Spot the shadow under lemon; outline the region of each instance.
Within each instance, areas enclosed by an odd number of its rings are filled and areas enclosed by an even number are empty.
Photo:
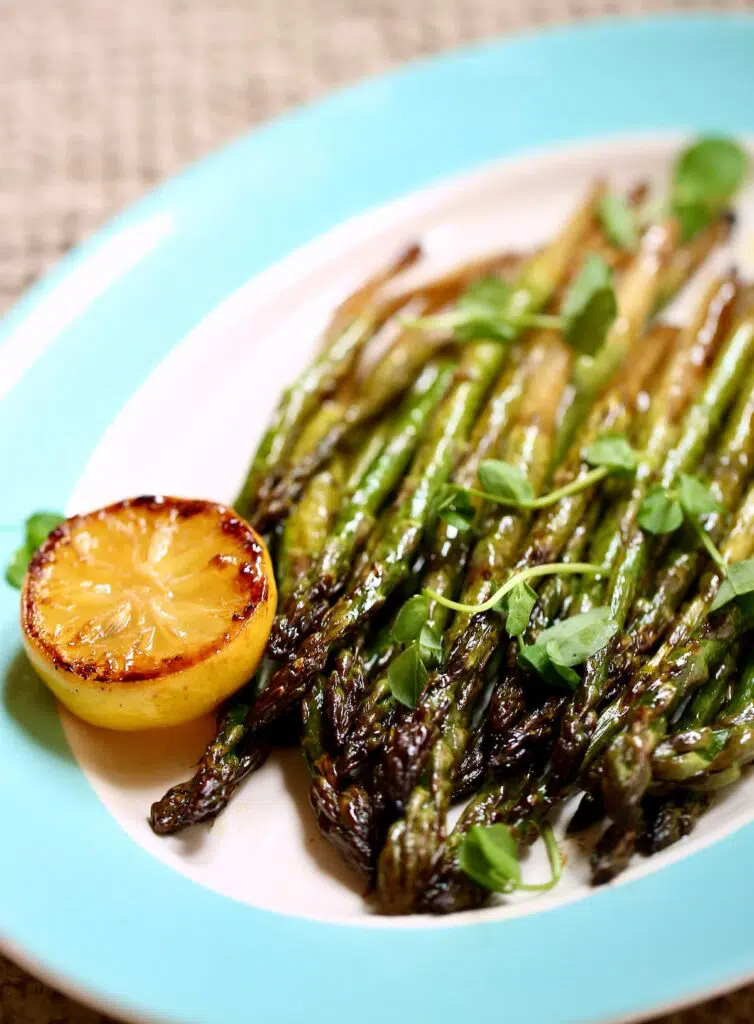
[[[18,648],[3,671],[2,694],[4,707],[11,721],[34,743],[63,760],[71,762],[76,760],[66,739],[54,697],[37,676],[22,649]],[[12,643],[8,649],[14,649]]]
[[[102,790],[119,790],[122,798],[141,819],[141,825],[133,820],[132,827],[148,829],[146,821],[151,801],[160,797],[169,786],[188,778],[215,729],[215,716],[211,714],[178,727],[134,732],[121,732],[92,726],[76,717],[58,703],[36,674],[20,647],[5,672],[3,691],[5,706],[11,719],[33,742],[71,765],[78,763],[107,807],[109,801]],[[317,869],[354,891],[363,893],[364,883],[340,858],[317,828],[308,800],[309,776],[299,749],[276,750],[261,772],[245,780],[228,810],[219,816],[215,826],[200,825],[159,841],[171,844],[180,857],[190,858],[211,847],[213,839],[242,827],[250,805],[269,802],[271,774],[283,792],[280,796],[295,814],[295,830]]]

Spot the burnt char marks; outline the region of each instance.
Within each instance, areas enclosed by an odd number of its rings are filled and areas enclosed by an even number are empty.
[[[89,514],[71,517],[55,529],[37,551],[31,561],[21,599],[21,622],[28,636],[43,655],[55,668],[69,672],[84,681],[104,686],[114,683],[139,683],[188,669],[206,659],[233,640],[258,608],[270,600],[270,582],[267,577],[264,548],[252,530],[231,508],[204,500],[155,495],[142,495],[115,503]],[[93,660],[72,656],[43,632],[35,608],[45,602],[43,591],[47,570],[61,544],[70,542],[78,528],[95,518],[98,522],[132,509],[167,516],[183,522],[201,515],[219,519],[220,531],[233,541],[238,550],[237,556],[219,553],[211,558],[209,564],[220,571],[235,569],[242,607],[231,616],[231,628],[201,647],[161,659],[148,668],[117,668],[106,659]]]

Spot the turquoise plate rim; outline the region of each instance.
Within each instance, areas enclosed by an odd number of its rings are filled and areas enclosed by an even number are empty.
[[[539,914],[460,927],[375,929],[294,918],[244,905],[203,888],[174,872],[129,840],[97,799],[69,752],[54,706],[18,659],[17,597],[6,587],[0,590],[0,668],[4,681],[0,721],[0,772],[4,825],[0,854],[0,920],[8,953],[78,996],[115,1014],[141,1020],[323,1024],[357,1015],[362,1024],[384,1024],[385,1019],[453,1021],[463,1013],[536,1023],[629,1019],[730,986],[754,974],[749,866],[754,859],[754,824],[661,870]],[[754,41],[754,18],[743,13],[606,20],[495,41],[425,61],[350,88],[262,127],[153,192],[68,257],[15,307],[0,327],[0,345],[8,345],[63,293],[74,274],[95,273],[106,246],[125,232],[163,224],[162,236],[144,255],[69,320],[0,403],[0,465],[6,523],[20,522],[32,507],[62,506],[103,429],[162,357],[207,313],[248,278],[347,217],[493,159],[569,141],[640,131],[690,130],[754,131],[754,108],[746,100]],[[19,538],[0,531],[0,557],[4,561]],[[559,103],[566,82],[568,104]]]

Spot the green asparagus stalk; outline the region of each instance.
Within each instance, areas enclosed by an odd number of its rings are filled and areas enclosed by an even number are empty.
[[[398,911],[414,906],[431,872],[432,859],[444,835],[444,817],[448,796],[448,762],[455,767],[458,758],[448,758],[449,743],[435,742],[429,769],[430,782],[427,790],[418,785],[411,797],[412,803],[405,818],[393,826],[378,866],[386,906]],[[534,530],[518,566],[536,565],[558,556],[578,525],[589,506],[589,495],[582,492],[565,499],[544,517],[544,523]],[[597,408],[583,432],[584,444],[610,425],[625,423],[628,409],[653,369],[659,353],[649,350],[650,359],[637,361],[638,365],[622,376],[615,389]],[[477,629],[482,619],[488,636],[476,634],[466,645],[457,663],[462,679],[469,662],[479,657],[478,665],[489,652],[487,645],[491,634],[493,647],[499,636],[500,622],[478,616],[471,620]],[[476,692],[467,685],[462,695],[457,698],[447,733],[456,740],[462,754],[465,735],[458,723],[459,712],[467,709],[466,696]],[[405,743],[412,756],[405,758],[411,768],[419,760],[420,740],[427,741],[416,728],[414,734]],[[589,469],[580,462],[580,442],[564,472],[572,478]],[[448,712],[448,707],[432,707],[426,718],[436,727]],[[496,800],[483,790],[486,809],[491,804],[501,813],[500,786],[495,783]],[[438,881],[439,890],[446,891],[446,882]],[[420,844],[413,841],[416,833],[422,837]],[[453,666],[452,653],[445,665]],[[436,760],[438,747],[444,755]],[[468,887],[463,883],[460,888],[465,892]],[[478,674],[471,679],[478,684]]]
[[[224,809],[243,779],[261,767],[269,755],[271,747],[268,737],[257,737],[254,744],[244,744],[248,731],[245,724],[248,713],[254,699],[254,687],[250,684],[232,698],[220,720],[217,734],[207,747],[191,779],[171,787],[161,799],[152,804],[149,821],[154,832],[159,835],[173,834],[188,826],[212,820]]]
[[[594,398],[602,391],[612,375],[615,367],[626,356],[621,354],[621,348],[630,342],[622,325],[617,321],[614,327],[613,345],[606,345],[594,360],[582,356],[574,369],[572,385],[566,393],[559,414],[560,431],[555,456],[556,462],[562,458],[572,442]],[[664,306],[689,279],[715,246],[725,241],[730,231],[730,220],[725,216],[721,216],[683,245],[674,248],[658,284],[652,305],[633,306],[634,315],[649,316],[652,311]],[[649,229],[650,237],[661,228],[656,225]],[[624,288],[631,289],[631,280],[626,280]],[[634,266],[633,272],[640,275],[641,269]],[[651,246],[647,255],[651,260]]]
[[[689,402],[698,391],[728,331],[736,292],[735,278],[714,279],[704,292],[688,325],[680,333],[672,348],[672,355],[665,369],[659,386],[651,395],[649,408],[645,415],[639,416],[634,443],[640,451],[653,453],[650,463],[645,459],[638,469],[636,483],[644,493],[647,476],[653,472],[652,464],[657,465],[676,438],[682,416]],[[589,555],[589,560],[605,566],[608,573],[612,571],[622,553],[626,535],[636,520],[636,486],[632,496],[630,487],[627,498],[618,497],[603,517]],[[599,578],[584,583],[577,610],[582,612],[603,602],[606,582]]]
[[[641,671],[632,680],[629,687],[602,712],[585,757],[584,767],[588,767],[599,757],[630,719],[637,703],[656,678],[663,673],[674,658],[677,650],[684,650],[690,639],[702,626],[722,580],[721,571],[716,567],[702,579],[698,592],[684,609],[672,633]],[[721,549],[724,560],[729,564],[746,559],[752,550],[751,530],[754,519],[754,488],[750,487],[741,504],[732,527]]]
[[[689,799],[688,795],[671,794],[659,797],[648,796],[643,800],[641,810],[631,828],[616,824],[609,827],[596,848],[593,863],[596,881],[608,880],[618,874],[628,865],[635,847],[650,852],[658,852],[689,833],[707,806],[707,801],[699,798]],[[725,697],[738,655],[737,645],[726,656],[704,686],[695,694],[678,723],[678,730],[700,729],[712,721]]]
[[[693,275],[716,247],[723,244],[728,240],[733,224],[733,219],[728,213],[724,213],[675,250],[662,282],[658,299],[658,309],[667,304]]]
[[[332,754],[338,745],[349,702],[357,698],[364,685],[363,663],[359,655],[348,650],[340,653],[329,681],[319,675],[304,701],[304,752],[312,777],[309,793],[310,801],[320,830],[350,865],[368,879],[373,871],[380,827],[380,808],[369,789],[360,782],[343,786]],[[326,722],[329,718],[330,742],[326,738]]]
[[[674,732],[701,729],[715,720],[728,695],[730,679],[735,669],[740,651],[740,645],[734,645],[704,686],[695,692],[678,720],[674,725]]]
[[[712,799],[707,795],[688,792],[680,792],[657,800],[648,797],[643,806],[644,825],[637,839],[637,846],[640,852],[651,855],[661,852],[691,833],[698,820],[712,806]]]
[[[647,536],[635,525],[638,511],[661,461],[660,485],[670,486],[679,473],[692,470],[701,457],[708,439],[721,420],[740,383],[741,375],[754,354],[754,332],[751,321],[744,319],[731,333],[699,398],[690,407],[684,418],[677,443],[663,460],[673,424],[664,425],[661,400],[656,400],[647,427],[648,437],[629,503],[623,518],[623,553],[611,576],[609,598],[612,617],[621,627],[625,622],[646,564],[649,544]],[[522,819],[550,808],[574,777],[584,756],[597,722],[597,708],[606,687],[612,647],[608,646],[587,662],[584,678],[565,714],[559,740],[553,751],[549,770],[534,791],[526,794],[520,809]],[[672,384],[674,394],[678,379],[672,363],[665,377],[663,392]],[[691,388],[696,383],[693,373],[689,378]],[[676,402],[678,410],[684,403]]]
[[[343,489],[344,499],[351,497],[358,487],[363,476],[383,449],[393,429],[394,419],[392,415],[388,414],[376,423],[366,425],[359,431],[355,431],[351,443],[345,451],[348,458],[348,469]]]
[[[574,368],[574,385],[564,393],[564,400],[558,415],[559,425],[557,444],[553,455],[556,465],[564,458],[595,400],[610,382],[625,359],[659,299],[662,273],[668,266],[668,248],[674,244],[677,230],[669,225],[651,227],[644,238],[639,256],[628,270],[619,285],[618,300],[620,315],[615,321],[602,348],[596,357],[580,356]]]
[[[280,669],[255,708],[254,725],[265,724],[305,693],[312,676],[324,668],[332,648],[342,643],[381,608],[389,596],[406,578],[411,559],[421,540],[435,495],[446,480],[458,448],[465,438],[490,379],[497,375],[505,353],[498,345],[480,343],[465,350],[456,381],[435,413],[427,434],[419,448],[412,468],[388,517],[367,569],[352,584],[350,590],[329,609],[320,626],[305,640],[292,660]]]
[[[522,795],[517,806],[509,810],[513,821],[523,822],[532,815],[541,815],[558,797],[578,766],[595,719],[594,713],[604,681],[599,675],[605,670],[599,659],[591,659],[587,666],[585,680],[567,710],[556,752],[546,774]],[[699,410],[688,413],[677,448],[697,458],[705,440],[719,420],[724,408],[720,394],[729,400],[736,369],[740,372],[744,351],[749,352],[740,339],[730,347],[739,354],[737,359],[723,362],[727,371],[718,375],[716,387],[705,389],[697,405],[707,412],[703,416]],[[645,424],[642,440],[646,446],[631,498],[621,518],[625,522],[635,518],[649,482],[674,435],[674,425],[663,423],[660,410],[663,405],[655,399],[653,409]],[[640,556],[644,537],[635,530],[614,575],[612,611],[618,620],[624,619],[631,601],[643,562]],[[694,364],[687,354],[694,349],[692,341],[687,338],[665,372],[658,392],[673,398],[679,414],[684,405],[678,398],[679,376],[677,366],[682,359],[690,367]],[[671,480],[680,469],[675,448],[665,460],[664,469]],[[686,376],[687,400],[698,383],[697,374],[690,372]],[[686,430],[694,431],[696,445],[686,435]],[[489,812],[496,806],[491,799],[485,803]],[[596,662],[598,671],[590,677],[590,669]],[[529,832],[529,836],[537,834],[535,825]],[[552,715],[559,710],[553,704]],[[435,875],[435,883],[443,887]]]
[[[500,452],[502,441],[519,409],[527,382],[537,365],[524,356],[522,347],[514,347],[506,369],[492,393],[472,434],[467,454],[453,477],[455,483],[465,487],[475,481],[481,463]],[[395,648],[389,640],[380,658],[381,669],[357,711],[338,763],[339,773],[346,778],[357,772],[369,756],[382,746],[398,707],[389,685],[387,667]],[[454,597],[467,560],[471,537],[440,521],[420,590],[428,588],[445,596]],[[437,636],[443,634],[450,610],[433,599],[428,605],[428,625]]]
[[[369,792],[364,785],[354,784],[342,789],[331,757],[325,753],[316,763],[310,791],[310,800],[320,830],[350,865],[368,879],[373,871],[376,836],[379,826],[379,813]]]
[[[396,417],[383,448],[364,473],[358,485],[339,513],[333,528],[322,547],[320,556],[286,601],[276,619],[270,639],[270,650],[273,656],[281,659],[289,656],[298,644],[321,620],[328,608],[332,596],[347,576],[353,555],[373,530],[380,509],[400,481],[421,439],[431,413],[447,390],[453,373],[453,364],[447,363],[430,363],[419,377]]]
[[[631,760],[626,762],[636,788],[632,792],[629,801],[625,800],[625,789],[621,792],[620,813],[604,833],[594,850],[591,859],[593,884],[603,884],[612,880],[626,868],[643,834],[659,826],[664,831],[663,842],[668,846],[670,838],[668,831],[675,820],[675,829],[689,831],[703,809],[701,803],[669,806],[665,813],[657,810],[654,821],[647,821],[646,812],[652,810],[652,805],[644,800],[649,778],[643,778],[646,769],[644,761],[652,732],[637,720],[634,727],[630,728]],[[719,664],[697,693],[707,698],[696,711],[695,715],[708,713],[717,697],[717,692],[725,687],[735,662],[735,643],[733,649],[720,651],[706,667],[705,672],[717,658]],[[609,760],[615,756],[619,744],[626,751],[621,735],[606,754],[607,768],[603,778],[603,796],[608,810],[615,814],[615,797],[616,763]],[[629,776],[622,775],[619,786],[624,787]]]
[[[277,558],[276,573],[279,580],[279,601],[284,602],[291,592],[309,573],[316,552],[321,550],[333,526],[343,485],[345,470],[343,459],[335,458],[331,463],[311,480],[294,512],[287,520],[283,529]]]
[[[719,668],[696,694],[697,713],[694,719],[685,715],[675,732],[659,744],[652,757],[652,778],[661,782],[684,783],[698,776],[726,770],[735,765],[742,766],[754,757],[754,659],[749,659],[741,678],[733,708],[728,708],[713,725],[708,724],[714,716],[699,711],[699,698],[703,697],[713,705],[724,689],[733,666],[728,664],[733,660],[733,652],[729,652]]]
[[[407,575],[410,560],[421,541],[435,500],[472,430],[479,406],[504,365],[506,349],[497,342],[476,342],[465,346],[455,381],[433,415],[428,431],[416,454],[412,467],[386,521],[370,566],[326,615],[320,628],[304,641],[293,660],[281,667],[252,710],[251,719],[255,729],[271,721],[305,693],[312,677],[324,667],[331,651],[377,612]],[[595,196],[591,196],[549,246],[533,257],[510,292],[510,309],[517,314],[540,309],[559,285],[593,216]]]
[[[424,366],[437,352],[438,341],[429,335],[417,337],[416,331],[403,329],[397,336],[377,364],[356,381],[357,396],[347,393],[328,410],[323,409],[307,432],[306,445],[296,448],[261,494],[256,520],[258,528],[267,528],[285,516],[304,483],[311,475],[354,430],[376,418],[408,388]],[[468,263],[397,299],[384,300],[378,312],[382,322],[393,312],[425,314],[440,310],[457,297],[462,288],[484,273],[509,274],[522,263],[516,256],[498,254]]]
[[[386,282],[416,261],[420,254],[418,246],[411,246],[363,285],[336,313],[333,326],[326,336],[324,348],[314,361],[284,393],[272,420],[257,449],[236,504],[238,512],[247,518],[252,516],[262,484],[267,476],[290,449],[306,419],[322,399],[333,393],[341,382],[349,376],[375,325],[374,297]]]
[[[559,720],[558,715],[563,705],[559,695],[555,705],[547,705],[547,695],[544,700],[526,701],[526,695],[532,693],[532,681],[518,664],[515,648],[510,647],[508,659],[509,664],[491,694],[485,720],[486,732],[486,757],[480,767],[480,772],[489,769],[493,776],[509,771],[537,747],[538,742],[544,742]],[[547,580],[541,590],[524,637],[525,643],[533,643],[540,631],[557,621],[570,592],[570,584],[576,577],[554,576]],[[565,564],[583,561],[600,512],[600,502],[594,501],[564,549],[561,560]]]
[[[434,865],[420,902],[420,909],[435,913],[445,913],[481,905],[489,895],[463,873],[457,859],[457,851],[468,829],[473,825],[490,824],[510,811],[519,800],[533,776],[533,765],[538,764],[536,754],[547,747],[547,737],[556,728],[563,702],[563,697],[546,698],[530,712],[526,712],[525,687],[531,690],[531,681],[525,681],[520,667],[508,665],[493,692],[481,735],[485,740],[487,749],[466,751],[454,790],[456,798],[466,776],[464,795],[484,783],[446,841]],[[555,620],[567,594],[554,585],[561,577],[554,577],[543,586],[525,638],[531,643],[539,631]],[[564,550],[563,561],[580,561],[588,543],[599,512],[599,503],[595,500]],[[478,762],[471,767],[464,765],[468,754]],[[501,769],[507,773],[502,783],[499,777]],[[512,755],[508,761],[509,744]]]
[[[538,372],[542,353],[526,358],[522,350],[513,348],[506,372],[502,376],[474,430],[467,455],[452,479],[461,487],[472,486],[476,481],[479,467],[485,459],[504,454],[501,443],[506,437],[511,422],[517,414],[528,380]],[[339,771],[345,778],[358,772],[368,757],[382,747],[399,707],[391,691],[387,671],[382,671],[372,685],[358,713],[339,760]],[[427,569],[420,588],[450,598],[454,597],[467,560],[471,536],[460,532],[453,526],[440,522]],[[450,613],[448,607],[431,598],[428,608],[428,624],[434,635],[442,635]],[[380,659],[383,669],[389,664],[389,655]],[[530,347],[537,349],[533,341]]]
[[[615,673],[625,677],[629,676],[647,652],[653,649],[669,630],[682,600],[705,562],[707,554],[685,534],[667,553],[658,572],[655,592],[646,606],[642,608],[631,623],[625,639],[616,652]],[[715,544],[723,539],[728,514],[739,503],[754,457],[754,367],[744,381],[738,401],[727,422],[710,468],[710,489],[724,511],[709,516],[704,527]]]
[[[435,914],[445,914],[478,907],[484,904],[490,896],[488,891],[473,881],[463,872],[458,861],[458,851],[467,832],[475,825],[486,825],[509,815],[534,777],[534,769],[528,768],[506,780],[502,788],[499,782],[491,780],[481,788],[463,812],[454,830],[444,843],[440,852],[436,858],[428,880],[420,879],[424,885],[418,901],[418,910]]]
[[[605,432],[624,429],[634,401],[656,361],[663,353],[658,346],[640,348],[641,359],[620,374],[615,386],[594,409],[565,465],[555,478],[556,487],[568,484],[591,472],[591,467],[582,459],[581,448]],[[443,672],[449,682],[439,687],[435,700],[441,702],[465,678],[477,678],[500,638],[502,624],[496,612],[482,616],[458,616],[448,638],[449,652]],[[516,570],[556,561],[588,509],[596,489],[596,484],[564,497],[535,523]],[[416,713],[413,725],[406,723],[405,752],[393,744],[386,749],[386,776],[392,799],[400,806],[421,774],[427,754],[440,726],[445,710],[437,704]],[[496,555],[494,542],[488,555],[481,543],[472,565],[472,579],[463,603],[477,604],[492,594],[501,581],[495,574],[495,562],[485,563]],[[638,271],[649,263],[649,256],[640,253],[629,277],[635,289],[653,296],[670,255],[673,232],[668,231],[662,259],[653,259],[654,277]],[[633,290],[621,293],[628,310],[644,306]],[[548,415],[552,421],[552,395],[558,391],[554,387],[548,397]],[[657,236],[651,238],[651,251],[654,255],[658,247]],[[540,443],[546,445],[552,441],[543,429]],[[433,722],[433,730],[420,720],[420,714]],[[419,734],[422,738],[422,751],[417,746]],[[415,736],[409,737],[408,729],[413,729]]]
[[[231,697],[220,716],[216,735],[206,748],[191,778],[170,788],[150,809],[150,825],[157,834],[171,834],[187,826],[213,819],[224,808],[243,779],[262,766],[269,753],[269,744],[263,736],[249,742],[247,719],[258,690],[269,679],[270,663],[266,662],[253,680]],[[276,567],[276,576],[281,593],[290,592],[299,581],[332,526],[344,471],[341,459],[337,459],[311,480],[301,500],[286,524]]]
[[[430,677],[419,704],[391,735],[385,747],[384,762],[388,793],[405,815],[392,825],[378,861],[377,894],[382,910],[400,914],[414,908],[430,874],[432,862],[445,834],[445,818],[452,794],[453,779],[468,740],[471,710],[481,687],[483,670],[501,635],[499,617],[481,616],[470,619],[467,615],[451,632],[451,651],[443,669]],[[544,333],[538,338],[542,354],[541,365],[506,444],[505,460],[518,468],[538,493],[548,476],[554,435],[553,395],[566,385],[571,359],[560,351],[561,339]],[[527,510],[510,510],[504,513],[493,530],[476,543],[463,593],[463,603],[475,604],[488,599],[513,561],[524,535],[528,517]],[[463,648],[463,673],[454,672],[459,637]],[[426,764],[428,785],[416,785]],[[412,793],[406,803],[403,795]]]
[[[667,731],[669,718],[675,708],[693,691],[704,684],[726,655],[730,648],[752,624],[751,609],[735,603],[708,615],[690,639],[675,648],[632,706],[626,726],[613,740],[601,759],[603,793],[607,810],[613,820],[616,833],[635,834],[641,802],[651,781],[653,753]],[[594,881],[602,882],[613,876],[603,862],[598,862]],[[754,547],[754,538],[749,538],[747,556]],[[754,510],[754,488],[750,508]]]
[[[723,726],[730,726],[748,722],[752,719],[752,709],[754,705],[754,656],[749,655],[744,664],[744,668],[729,700],[721,712],[716,717],[716,724]]]

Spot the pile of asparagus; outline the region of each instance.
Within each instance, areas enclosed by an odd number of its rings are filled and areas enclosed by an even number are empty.
[[[649,197],[643,185],[620,197],[598,182],[555,237],[531,254],[494,254],[407,291],[395,285],[421,252],[412,246],[337,309],[313,364],[285,392],[255,455],[236,509],[264,534],[274,554],[280,598],[266,658],[256,677],[228,703],[192,778],[170,789],[150,810],[154,832],[168,834],[215,817],[276,744],[299,742],[311,777],[310,800],[321,831],[370,884],[382,913],[449,912],[480,905],[493,893],[535,888],[522,882],[521,853],[543,837],[555,884],[561,859],[549,820],[566,799],[582,794],[568,831],[593,830],[592,879],[603,883],[624,869],[635,851],[654,854],[688,833],[718,791],[733,783],[754,754],[754,659],[745,656],[746,636],[754,621],[754,292],[732,272],[709,282],[685,327],[674,328],[657,317],[733,227],[729,205],[744,177],[746,157],[731,140],[707,138],[678,156],[667,197]],[[364,376],[363,359],[375,344],[383,354]],[[454,829],[447,821],[454,800],[467,803]]]

